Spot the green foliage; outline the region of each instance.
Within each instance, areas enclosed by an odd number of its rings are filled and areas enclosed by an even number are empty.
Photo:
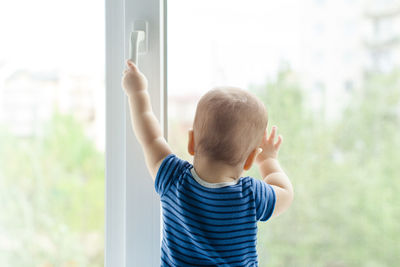
[[[104,226],[104,155],[96,150],[94,142],[85,135],[81,124],[72,117],[55,113],[45,128],[43,135],[37,137],[24,139],[14,137],[4,129],[1,130],[0,142],[0,200],[2,204],[2,212],[0,216],[0,228],[6,232],[0,231],[0,235],[6,246],[0,248],[0,266],[99,266],[103,264]]]
[[[349,93],[349,103],[341,113],[339,120],[329,121],[317,114],[323,114],[323,110],[311,110],[306,107],[307,92],[300,88],[294,74],[289,70],[283,70],[276,80],[252,89],[264,102],[269,111],[270,119],[269,126],[276,124],[284,137],[284,141],[279,157],[293,184],[295,192],[295,199],[290,209],[283,215],[259,226],[258,248],[260,257],[260,266],[396,266],[400,261],[400,228],[398,223],[400,219],[400,194],[400,181],[396,178],[400,177],[400,136],[397,132],[400,128],[400,77],[398,72],[385,75],[377,74],[366,78],[362,88]],[[249,174],[260,178],[254,165]]]

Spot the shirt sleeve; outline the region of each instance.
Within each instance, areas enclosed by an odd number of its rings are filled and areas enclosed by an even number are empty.
[[[158,169],[155,181],[155,189],[157,193],[161,196],[166,193],[171,185],[177,181],[179,177],[183,172],[186,169],[192,165],[187,161],[185,161],[179,158],[174,154],[170,154],[165,157],[161,164],[159,169]]]
[[[271,185],[268,184],[263,181],[257,179],[253,179],[253,188],[256,210],[256,219],[262,221],[267,221],[271,216],[273,212],[275,207],[276,197],[275,193]]]

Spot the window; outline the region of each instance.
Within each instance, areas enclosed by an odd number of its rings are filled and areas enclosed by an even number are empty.
[[[0,214],[0,266],[101,266],[104,260],[104,121],[104,7],[101,1],[24,1],[1,1],[0,6],[0,30],[1,34],[0,55],[0,199],[2,210]]]
[[[179,156],[192,162],[192,158],[187,151],[187,130],[192,127],[196,105],[202,94],[216,85],[229,85],[238,86],[251,91],[260,97],[266,105],[270,116],[269,127],[276,123],[284,137],[280,159],[294,186],[295,198],[291,208],[285,214],[266,223],[259,223],[258,247],[260,266],[362,266],[372,264],[379,266],[391,266],[400,260],[396,240],[400,239],[400,231],[395,226],[400,215],[398,194],[400,170],[397,163],[400,157],[399,112],[400,99],[398,93],[400,63],[398,50],[395,45],[381,46],[378,55],[391,51],[391,64],[377,65],[370,73],[364,64],[374,52],[372,48],[359,45],[372,36],[365,36],[361,26],[374,22],[362,14],[364,1],[328,1],[323,5],[318,1],[297,2],[293,1],[195,1],[173,0],[168,2],[168,124],[169,142]],[[313,34],[321,12],[325,15],[323,40]],[[261,179],[257,167],[243,174]],[[314,56],[317,52],[325,60],[315,61]],[[338,21],[337,17],[344,17],[351,25]],[[351,54],[351,60],[343,60],[343,53]],[[347,27],[355,30],[349,40]],[[398,26],[392,37],[400,35]]]
[[[175,153],[186,160],[193,160],[187,153],[187,131],[192,125],[196,104],[203,93],[217,85],[234,85],[250,90],[264,100],[270,115],[269,125],[277,124],[285,139],[280,155],[281,162],[294,184],[296,200],[286,214],[259,225],[258,247],[260,266],[362,266],[367,265],[394,266],[399,262],[398,229],[400,191],[398,160],[400,156],[399,113],[400,54],[396,40],[400,35],[397,15],[391,1],[379,1],[379,11],[371,13],[374,8],[372,1],[258,1],[108,0],[104,2],[88,1],[55,2],[45,0],[14,2],[0,3],[0,28],[2,35],[0,55],[0,198],[2,205],[0,216],[0,262],[12,266],[98,266],[105,262],[105,266],[160,266],[160,204],[145,164],[141,148],[133,135],[125,96],[119,83],[128,54],[129,35],[136,20],[148,21],[148,51],[140,57],[140,68],[148,78],[153,108]],[[261,178],[254,165],[245,175]],[[324,22],[323,39],[316,36],[320,21]],[[388,21],[394,22],[390,30],[375,25],[386,25]],[[351,22],[352,35],[350,39],[347,22]],[[345,59],[342,55],[351,55],[351,60]]]

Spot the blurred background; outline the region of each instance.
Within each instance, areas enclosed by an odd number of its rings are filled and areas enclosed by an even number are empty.
[[[256,94],[265,104],[269,113],[269,127],[276,124],[284,139],[279,159],[295,187],[295,202],[284,215],[259,225],[258,247],[260,266],[397,266],[400,261],[400,133],[400,0],[302,0],[259,1],[205,0],[200,1],[168,0],[168,139],[175,153],[184,159],[193,162],[187,151],[187,132],[192,125],[197,102],[206,91],[217,85],[239,86]],[[104,91],[104,1],[79,1],[21,0],[0,2],[0,208],[0,266],[103,266],[104,244]],[[261,178],[255,165],[246,175]]]
[[[269,113],[269,128],[276,123],[284,139],[279,157],[294,186],[295,198],[291,208],[283,215],[259,225],[258,249],[260,266],[327,266],[331,267],[360,266],[398,266],[400,261],[400,26],[400,0],[301,0],[260,1],[204,0],[200,1],[172,0],[168,2],[168,82],[169,142],[179,156],[192,162],[192,158],[187,151],[187,132],[192,126],[196,105],[202,94],[217,85],[232,85],[251,91],[263,101]],[[245,175],[262,178],[254,165]]]
[[[16,1],[0,1],[0,188],[0,267],[48,267],[103,266],[104,252],[104,185],[105,91],[104,65],[105,49],[104,1],[90,0],[80,1],[76,0],[62,1],[40,0],[35,1],[20,0]]]

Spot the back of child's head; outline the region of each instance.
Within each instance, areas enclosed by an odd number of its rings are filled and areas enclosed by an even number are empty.
[[[233,87],[217,87],[206,93],[200,100],[197,106],[193,127],[194,132],[195,152],[195,156],[204,156],[208,159],[221,162],[233,166],[244,163],[247,158],[254,149],[261,143],[267,124],[268,119],[266,109],[263,103],[254,95],[242,89]]]

